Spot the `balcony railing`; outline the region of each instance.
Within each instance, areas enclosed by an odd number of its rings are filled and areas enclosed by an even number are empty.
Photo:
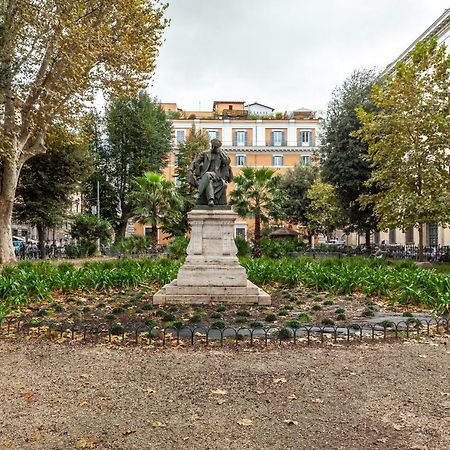
[[[270,142],[271,143],[266,143],[266,145],[271,146],[277,147],[278,146],[280,147],[287,146],[287,140],[276,141],[272,139]]]

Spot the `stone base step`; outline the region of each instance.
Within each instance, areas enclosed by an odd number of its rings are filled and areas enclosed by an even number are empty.
[[[198,304],[221,303],[245,304],[266,305],[271,305],[271,296],[251,282],[247,280],[247,286],[179,286],[176,279],[170,283],[166,285],[153,296],[153,304],[157,305],[166,304]]]

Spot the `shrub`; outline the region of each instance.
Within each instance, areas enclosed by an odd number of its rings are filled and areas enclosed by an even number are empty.
[[[237,317],[235,320],[235,321],[237,324],[241,324],[246,323],[248,319],[245,317]]]
[[[412,312],[407,311],[403,312],[402,316],[405,317],[413,317],[413,314],[411,313]]]
[[[253,328],[263,328],[264,326],[264,324],[260,321],[253,321],[250,323],[250,327]]]
[[[245,317],[249,317],[250,316],[250,312],[246,310],[238,310],[236,313],[237,316]]]
[[[224,329],[226,326],[225,322],[221,320],[216,320],[218,321],[214,321],[211,325],[211,329],[212,328]]]
[[[101,309],[105,308],[106,306],[106,304],[104,303],[98,303],[96,306],[96,308]]]
[[[52,305],[54,310],[54,311],[59,312],[64,311],[64,307],[60,304],[57,303]]]
[[[226,305],[222,304],[220,305],[218,305],[216,309],[217,312],[223,312],[227,309]]]
[[[175,236],[169,245],[167,245],[166,249],[168,253],[169,257],[176,259],[181,259],[186,256],[187,248],[189,244],[189,238],[182,236]]]
[[[176,318],[174,314],[169,312],[163,312],[165,313],[161,316],[163,321],[170,322],[172,322],[176,320]]]
[[[296,329],[300,327],[301,325],[301,323],[297,320],[287,320],[285,323],[285,325],[294,329]]]
[[[210,314],[210,318],[215,319],[220,319],[222,318],[222,314],[218,313],[219,312],[215,312]]]
[[[306,323],[310,322],[312,318],[311,317],[309,314],[305,313],[302,313],[298,315],[296,320],[300,322],[301,323]]]
[[[323,308],[319,305],[313,305],[311,308],[312,311],[321,311],[322,309]]]
[[[245,238],[241,236],[237,236],[235,239],[235,243],[237,248],[237,256],[240,257],[244,257],[249,255],[251,250],[248,242]]]
[[[118,307],[114,307],[111,312],[113,313],[111,314],[120,314],[125,312],[125,308],[124,308],[120,306],[116,306]]]
[[[275,314],[271,313],[266,315],[265,320],[267,322],[275,322],[277,318],[277,316]]]
[[[345,309],[343,308],[337,308],[335,311],[336,314],[343,314],[345,313]]]
[[[141,309],[145,311],[152,310],[154,308],[152,304],[150,303],[146,303],[141,306]]]
[[[110,314],[107,314],[104,316],[105,320],[109,321],[117,319],[115,318],[117,317],[113,314],[109,313]]]
[[[381,322],[381,325],[385,328],[390,328],[395,326],[394,322],[389,320],[385,320]]]
[[[334,324],[334,323],[333,319],[329,318],[325,318],[322,320],[322,324],[326,326],[333,326]]]
[[[37,316],[40,317],[45,317],[51,314],[50,313],[49,311],[45,309],[42,309],[38,311]]]
[[[281,327],[277,334],[279,339],[282,340],[287,340],[291,339],[293,335],[292,331],[288,328],[287,327],[283,327],[282,329]]]
[[[343,313],[341,313],[336,316],[336,320],[341,321],[346,320],[346,315]]]
[[[329,306],[334,304],[334,302],[330,300],[326,300],[328,301],[323,302],[324,305]]]
[[[372,317],[374,316],[374,312],[372,308],[366,308],[362,311],[361,315],[364,317]]]
[[[113,325],[112,325],[110,330],[111,334],[116,336],[123,335],[125,331],[124,327],[120,324],[115,324]]]
[[[279,316],[287,316],[289,314],[288,311],[284,310],[279,310],[278,313]]]
[[[203,319],[202,315],[200,314],[194,314],[189,318],[189,322],[196,324],[196,323],[200,323]]]

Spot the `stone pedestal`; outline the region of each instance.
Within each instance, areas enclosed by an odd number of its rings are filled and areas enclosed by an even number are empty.
[[[237,215],[228,207],[198,207],[187,214],[192,228],[191,238],[187,251],[187,256],[185,262],[179,271],[177,279],[166,285],[153,296],[153,304],[179,303],[192,304],[202,304],[214,302],[244,304],[250,304],[271,305],[271,300],[268,294],[247,279],[245,270],[239,263],[237,256],[237,250],[234,240],[234,225]]]

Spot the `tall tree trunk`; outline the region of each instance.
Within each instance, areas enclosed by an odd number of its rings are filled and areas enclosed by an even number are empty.
[[[43,259],[47,259],[47,255],[45,243],[45,236],[46,230],[45,226],[41,224],[37,224],[36,228],[37,228],[38,233],[38,237],[40,253],[40,258]]]
[[[419,224],[418,230],[419,238],[419,242],[418,260],[421,262],[425,261],[424,254],[424,245],[423,228],[423,224]]]
[[[12,241],[12,215],[16,189],[21,166],[8,162],[3,162],[3,165],[0,164],[0,178],[1,182],[0,189],[0,264],[11,263],[15,262],[16,258]]]
[[[127,221],[125,221],[125,222],[121,220],[115,227],[115,240],[117,241],[125,238],[126,231],[127,227]]]
[[[252,253],[253,257],[258,258],[262,256],[261,245],[261,220],[259,215],[255,215],[255,225],[254,234],[255,242]]]
[[[152,225],[151,232],[151,236],[152,244],[151,242],[152,249],[152,253],[156,253],[158,245],[158,231],[157,224],[155,223],[153,224]]]
[[[366,230],[365,233],[366,249],[367,247],[368,252],[370,251],[371,241],[371,234],[370,230]]]

